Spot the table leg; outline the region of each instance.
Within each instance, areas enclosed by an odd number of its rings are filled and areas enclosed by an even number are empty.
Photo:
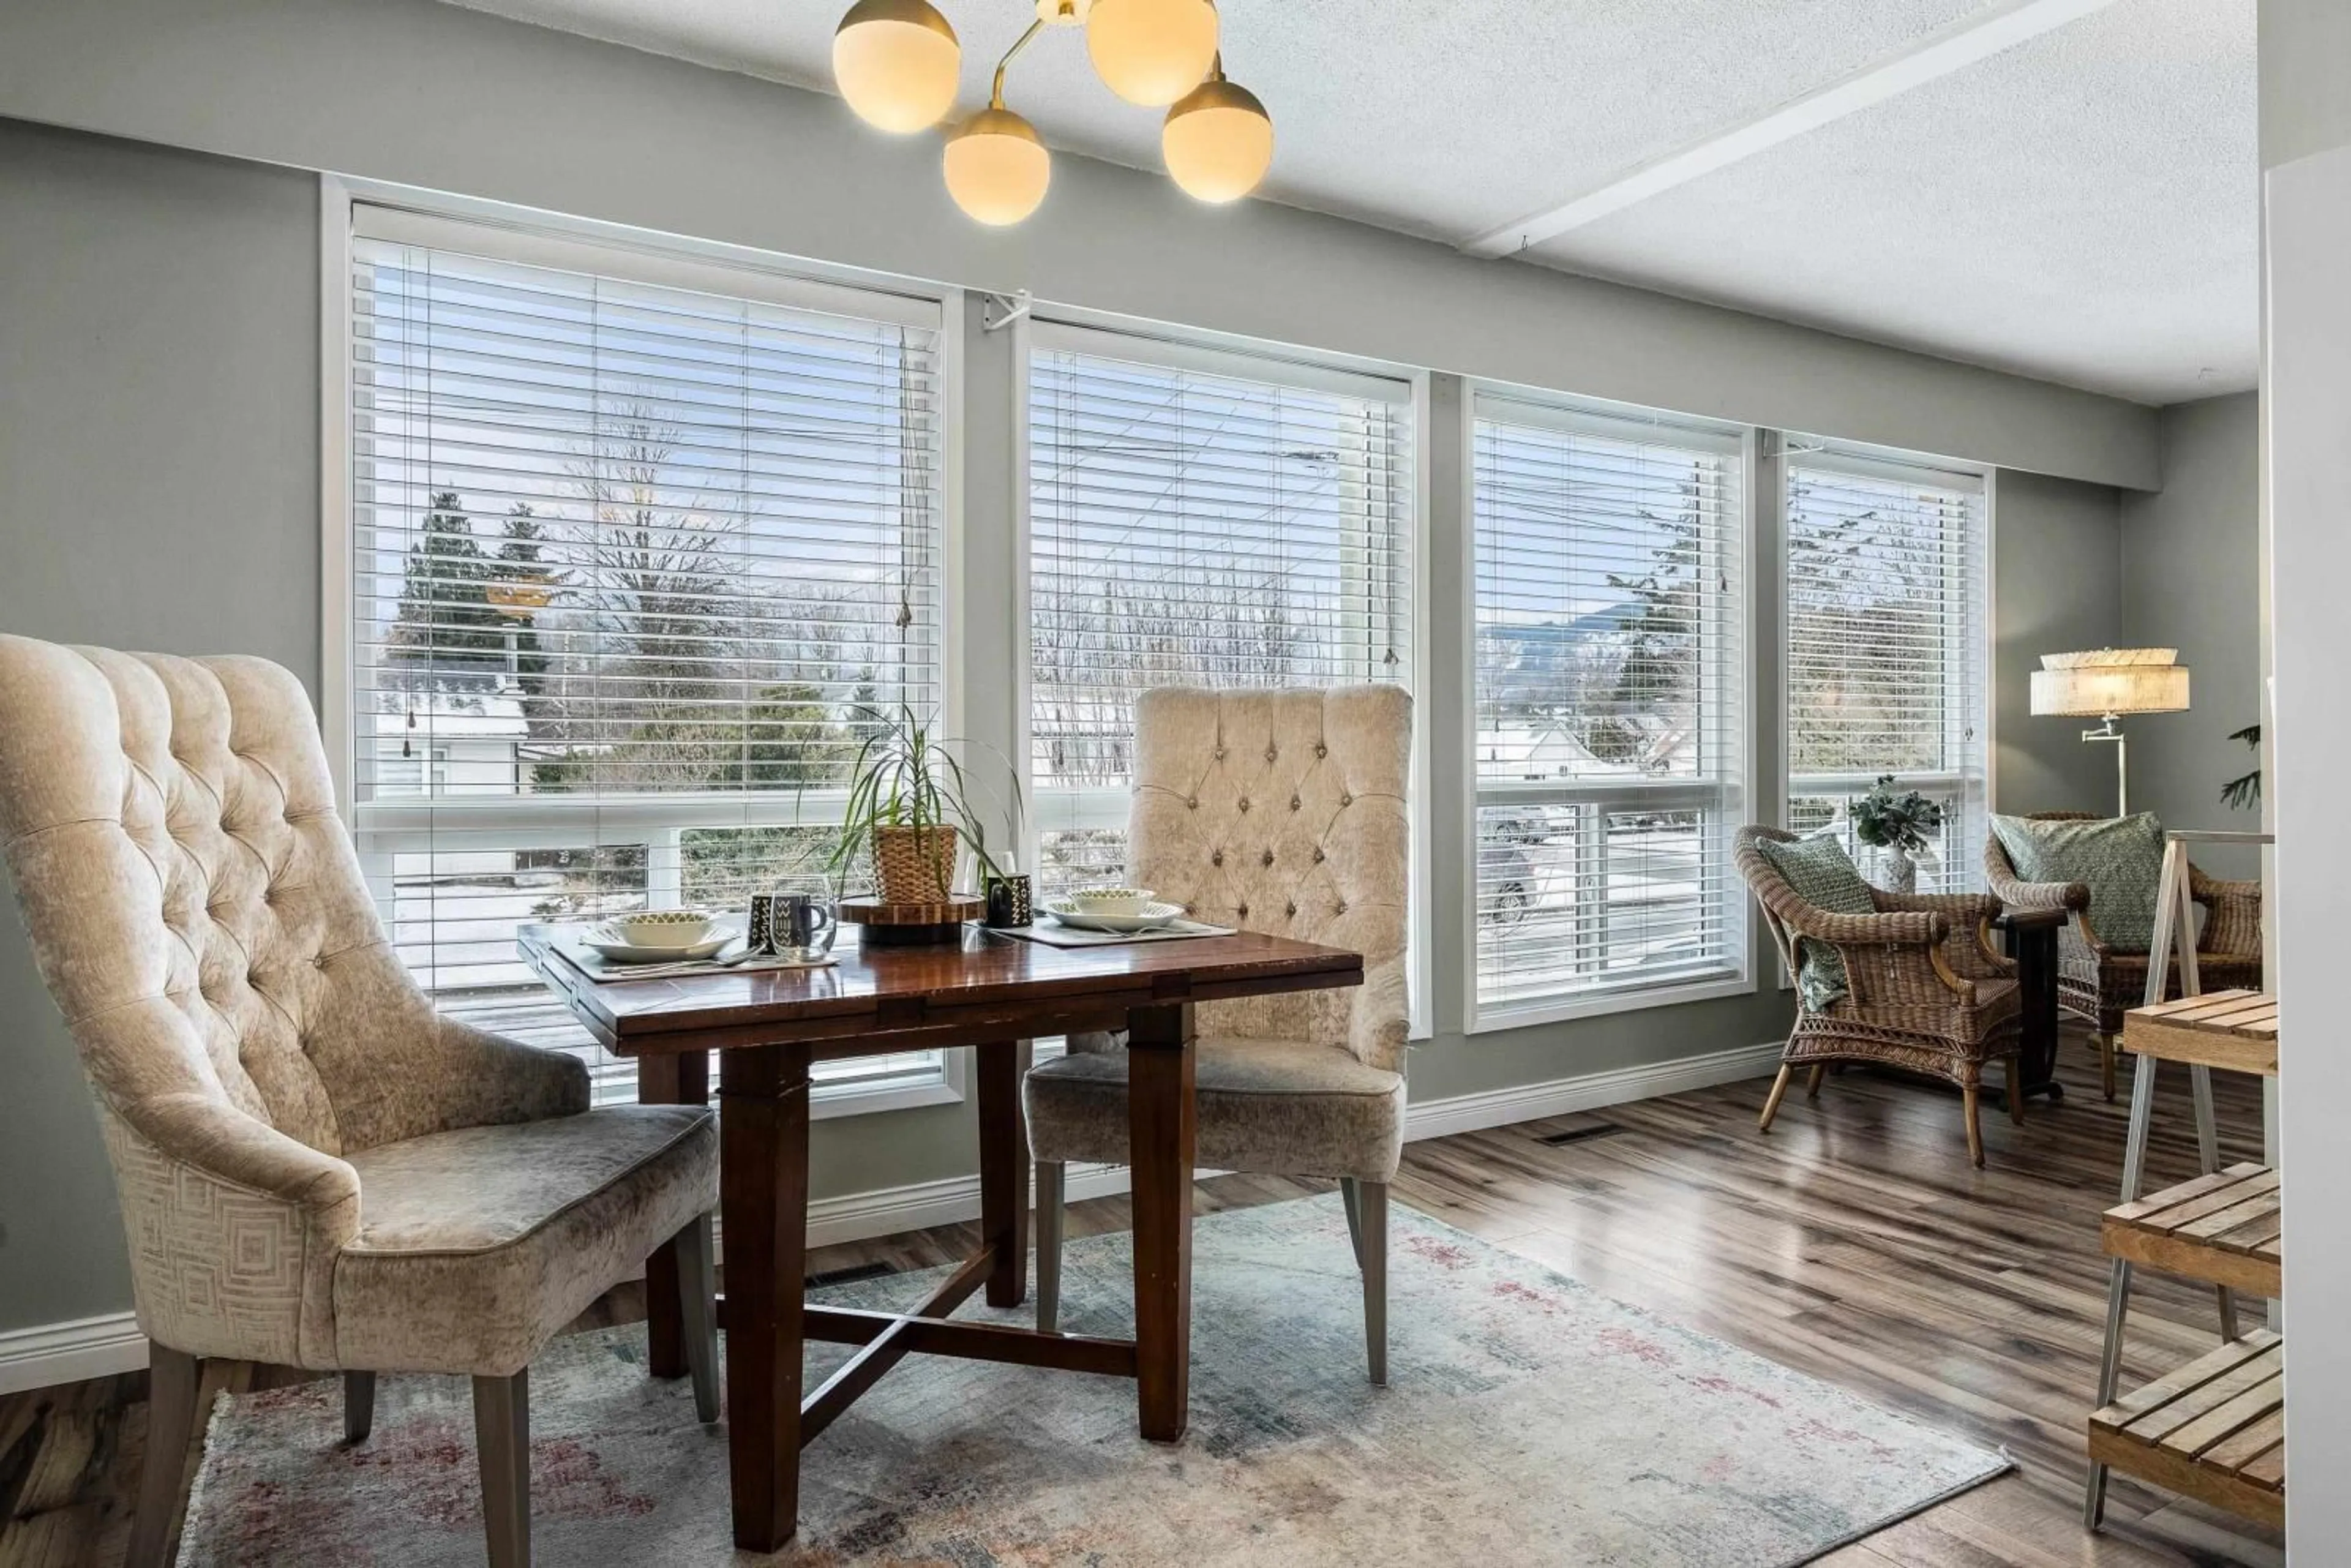
[[[2029,925],[2001,925],[2008,956],[2016,963],[2022,1011],[2019,1043],[2025,1095],[2045,1094],[2053,1101],[2063,1098],[2063,1088],[2054,1079],[2059,1040],[2058,968],[2059,965],[2059,925],[2037,923]]]
[[[810,1079],[807,1051],[798,1046],[770,1046],[726,1051],[721,1060],[721,1192],[726,1260],[727,1414],[734,1543],[740,1549],[768,1553],[780,1549],[796,1531],[800,1451]]]
[[[1194,1018],[1189,1003],[1133,1008],[1129,1013],[1130,1134],[1140,1431],[1146,1439],[1173,1442],[1182,1437],[1187,1425],[1191,1250],[1191,1185],[1196,1147]]]
[[[975,1048],[979,1128],[982,1239],[997,1248],[995,1266],[987,1281],[986,1300],[993,1307],[1019,1306],[1027,1295],[1030,1165],[1021,1106],[1021,1082],[1032,1058],[1029,1040],[984,1044]]]
[[[684,1377],[689,1370],[682,1313],[682,1292],[679,1253],[674,1240],[664,1240],[647,1260],[645,1285],[649,1371],[660,1378]],[[637,1065],[638,1101],[642,1104],[703,1104],[708,1103],[708,1053],[696,1051],[642,1057]]]

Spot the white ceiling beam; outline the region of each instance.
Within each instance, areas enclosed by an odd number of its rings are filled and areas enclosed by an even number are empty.
[[[1707,135],[1556,204],[1476,235],[1459,245],[1463,253],[1488,257],[1506,256],[1551,239],[1959,70],[2114,4],[2116,0],[1998,0],[1832,82],[1735,125]]]

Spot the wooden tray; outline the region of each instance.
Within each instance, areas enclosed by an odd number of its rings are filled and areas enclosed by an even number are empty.
[[[2284,1512],[2283,1347],[2280,1335],[2258,1329],[2138,1389],[2090,1416],[2087,1434],[2090,1457],[2122,1472],[2275,1528],[2282,1525]]]
[[[843,899],[837,907],[840,921],[864,927],[866,942],[877,946],[938,945],[960,941],[962,924],[983,917],[986,900],[977,895],[957,894],[940,901],[922,903],[890,903],[872,897]]]
[[[2261,993],[2239,989],[2212,992],[2136,1009],[2126,1014],[2121,1046],[2126,1051],[2214,1068],[2274,1076],[2278,1071],[2278,1027],[2275,999]]]
[[[2107,1255],[2268,1299],[2282,1294],[2279,1187],[2275,1172],[2247,1162],[2193,1179],[2105,1212],[2102,1229]]]

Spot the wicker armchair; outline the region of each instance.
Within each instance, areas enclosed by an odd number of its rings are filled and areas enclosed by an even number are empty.
[[[1868,1061],[1944,1079],[1960,1088],[1970,1157],[1977,1167],[1985,1164],[1979,1113],[1983,1065],[1994,1057],[2005,1061],[2011,1117],[2021,1124],[2023,1110],[2019,1065],[2021,998],[2011,963],[1995,953],[1989,925],[2001,909],[1999,899],[1979,894],[1900,895],[1873,890],[1874,915],[1839,914],[1823,910],[1803,899],[1757,846],[1762,841],[1791,842],[1796,835],[1751,825],[1737,835],[1734,856],[1792,974],[1799,963],[1798,937],[1833,946],[1845,964],[1848,995],[1817,1011],[1803,1000],[1759,1124],[1768,1134],[1797,1066],[1810,1067],[1806,1098],[1816,1097],[1829,1062]]]
[[[2116,1041],[2126,1011],[2144,1004],[2149,955],[2116,949],[2098,937],[2090,916],[2091,890],[2085,883],[2023,883],[1996,834],[1987,834],[1983,852],[1988,887],[2004,904],[2029,909],[2066,909],[2074,915],[2060,936],[2060,1007],[2089,1026],[2100,1054],[2103,1093],[2111,1102],[2116,1093]],[[2207,914],[2198,943],[2199,982],[2203,989],[2262,988],[2261,883],[2257,881],[2219,881],[2207,876],[2189,863],[2190,896]],[[2030,821],[2092,821],[2094,812],[2031,813]],[[2179,975],[2173,969],[2167,994],[2179,995]]]

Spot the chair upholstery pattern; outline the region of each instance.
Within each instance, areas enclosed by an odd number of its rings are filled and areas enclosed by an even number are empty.
[[[1229,690],[1171,687],[1145,692],[1136,704],[1136,765],[1129,829],[1129,878],[1207,922],[1353,949],[1365,959],[1362,987],[1207,1003],[1197,1013],[1198,1158],[1204,1166],[1388,1181],[1400,1157],[1406,1035],[1411,697],[1399,687],[1367,685],[1324,689]],[[1128,1134],[1124,1060],[1113,1036],[1077,1036],[1068,1056],[1033,1071],[1027,1094],[1032,1148],[1040,1160],[1124,1159]]]
[[[384,936],[340,818],[308,695],[291,674],[261,659],[135,654],[0,636],[0,833],[39,967],[77,1041],[117,1176],[141,1329],[173,1350],[323,1368],[355,1365],[507,1375],[522,1364],[512,1345],[422,1333],[365,1347],[372,1360],[352,1363],[339,1342],[338,1274],[371,1219],[358,1159],[373,1150],[459,1130],[571,1117],[589,1109],[582,1065],[438,1017]],[[635,1174],[644,1213],[618,1244],[645,1251],[716,1203],[716,1139],[703,1110],[672,1110],[672,1152]],[[540,1281],[542,1314],[581,1306],[612,1282],[585,1269]]]
[[[2060,934],[2060,999],[2062,1007],[2103,1037],[2119,1034],[2126,1011],[2144,1004],[2149,954],[2114,943],[2091,921],[2091,890],[2085,883],[2025,883],[1997,835],[1987,835],[1983,852],[1988,888],[2005,904],[2023,909],[2068,909],[2073,916]],[[2203,989],[2262,988],[2262,885],[2258,881],[2225,881],[2210,877],[2189,862],[2190,898],[2206,912],[2198,941],[2199,980]],[[2092,813],[2058,811],[2029,814],[2028,821],[2062,822],[2098,821]],[[2177,997],[2182,978],[2175,967],[2168,978],[2167,995]]]

